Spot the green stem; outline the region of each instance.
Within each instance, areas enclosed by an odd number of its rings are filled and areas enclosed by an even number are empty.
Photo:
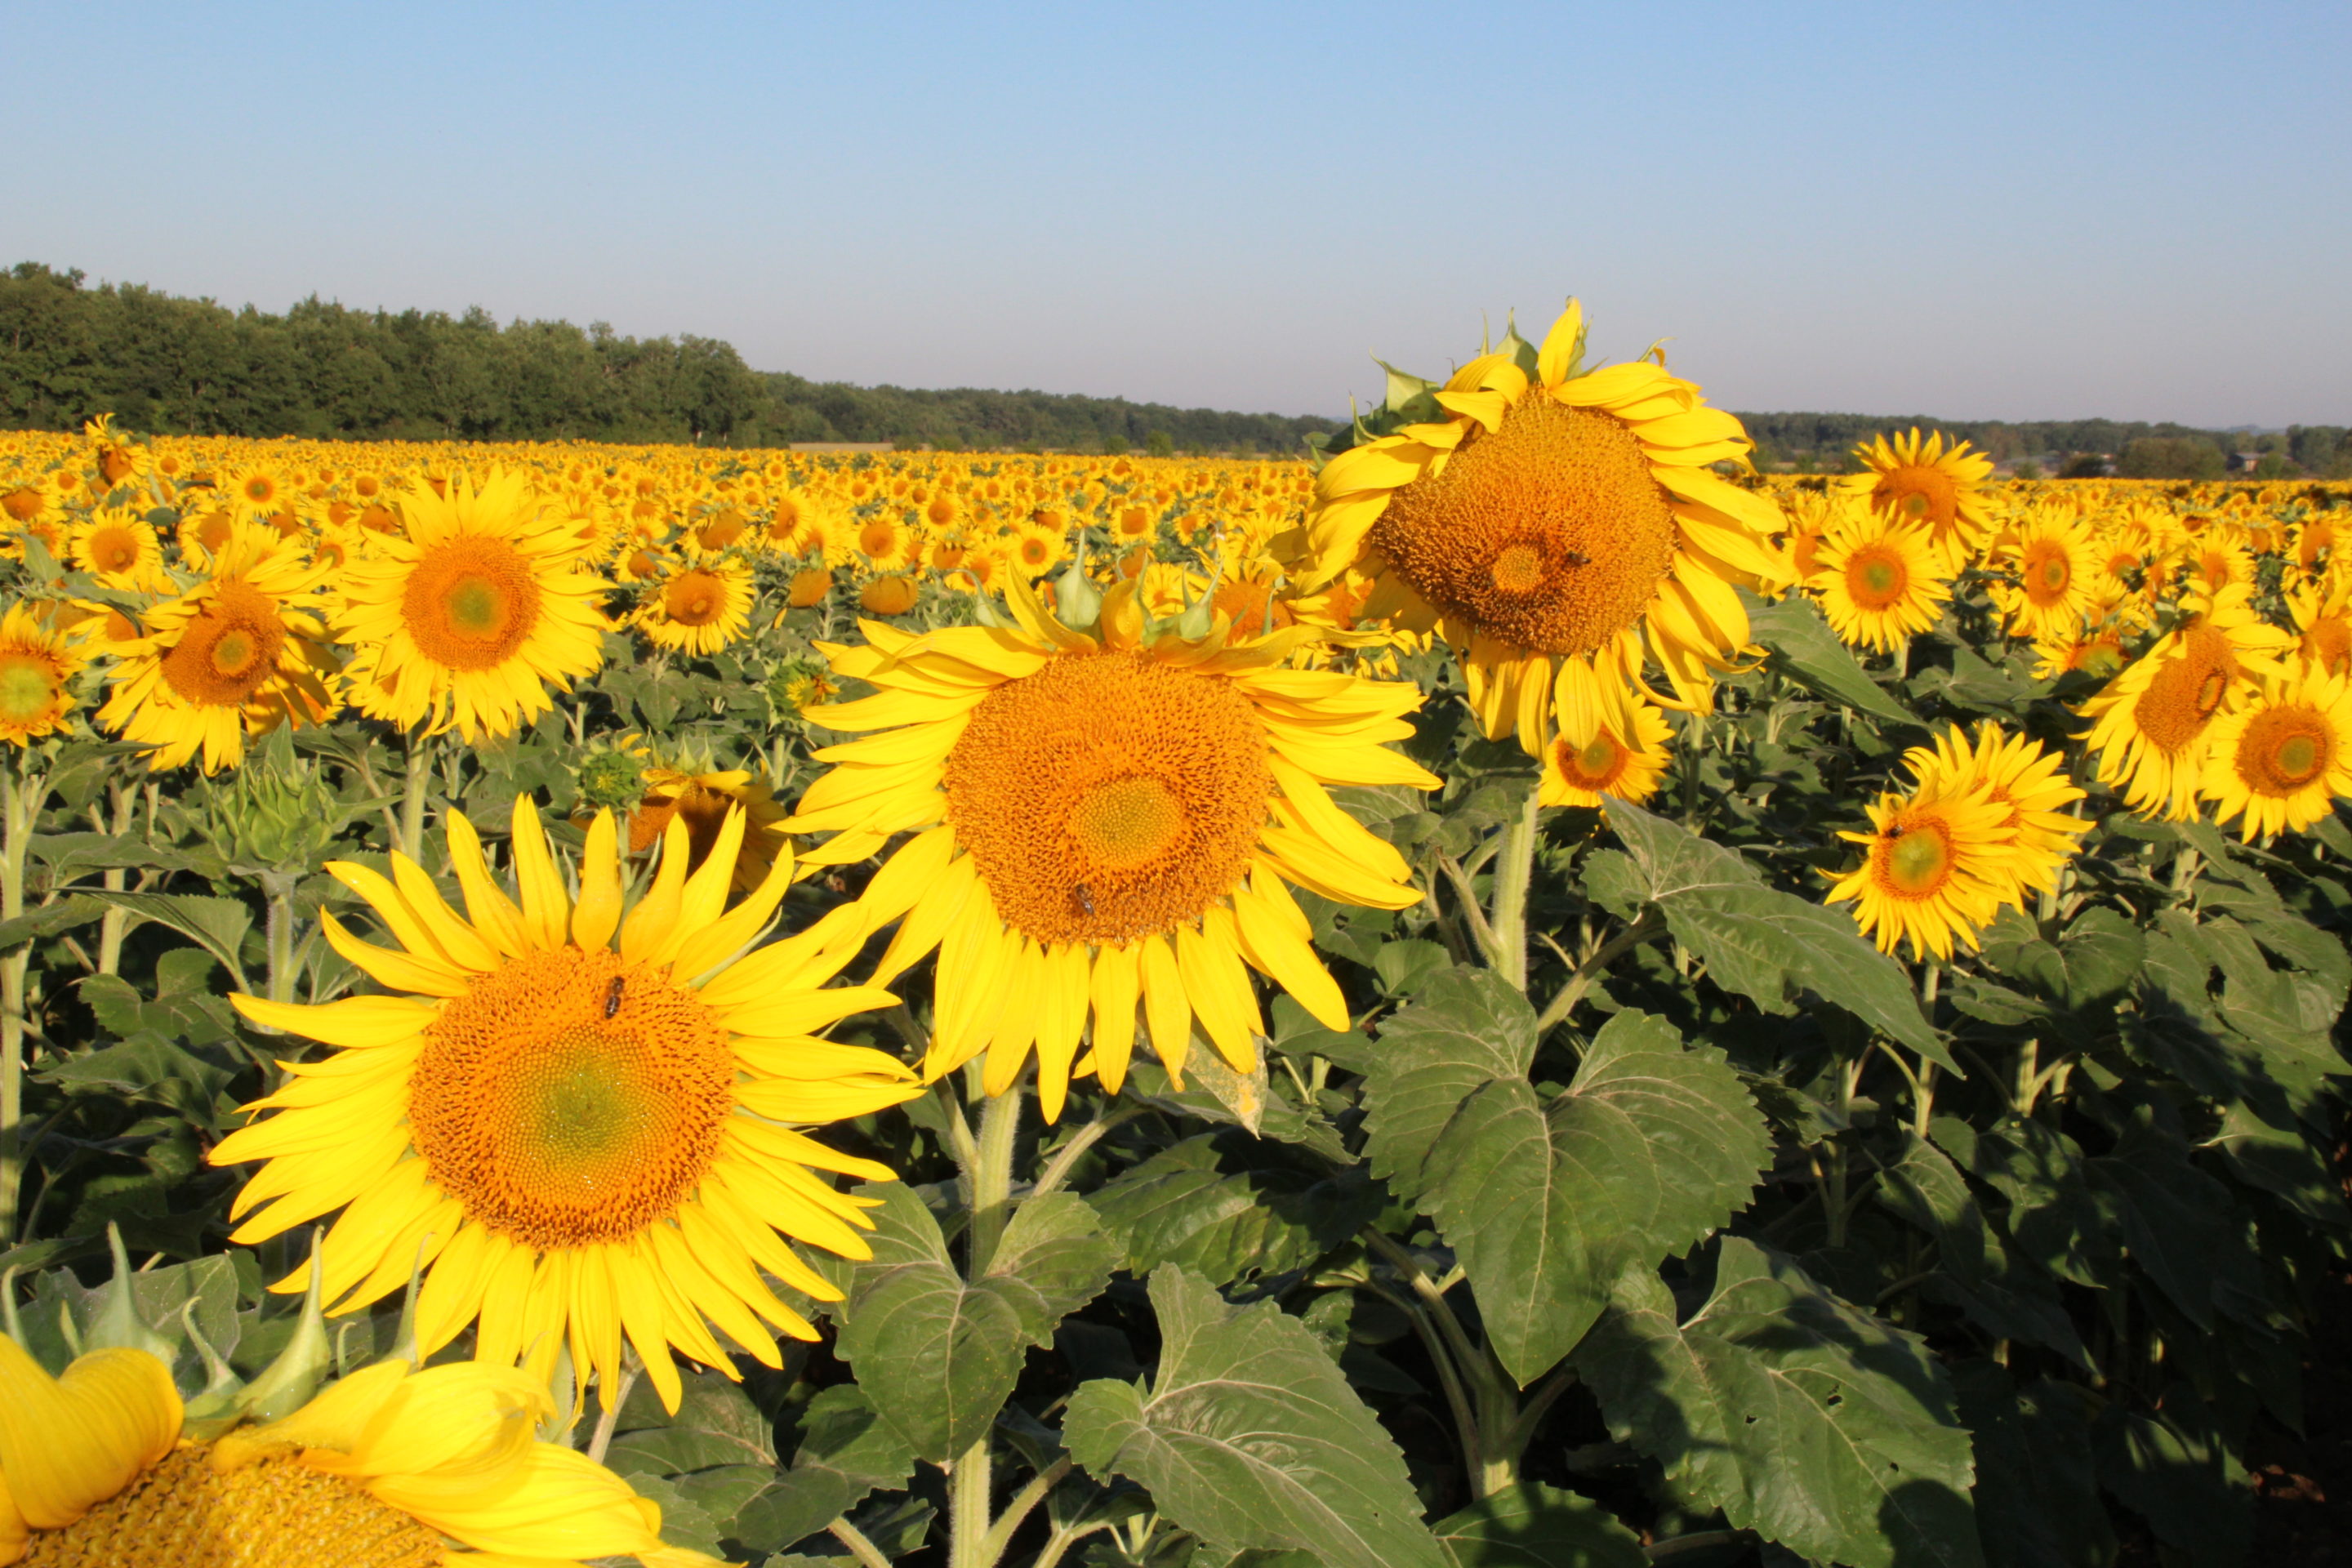
[[[1611,938],[1575,968],[1556,996],[1538,1018],[1537,1028],[1538,1037],[1569,1016],[1584,994],[1615,959],[1630,948],[1663,931],[1665,923],[1654,908],[1643,911],[1640,919]]]
[[[949,1475],[950,1513],[949,1568],[992,1568],[992,1542],[990,1538],[992,1473],[990,1436],[984,1434],[954,1460]]]
[[[890,1568],[889,1560],[874,1542],[845,1518],[835,1519],[827,1527],[827,1531],[849,1550],[854,1559],[865,1568]]]
[[[268,955],[268,995],[273,1002],[292,1002],[296,977],[294,929],[296,922],[294,906],[295,875],[282,870],[262,872],[261,880],[267,901],[267,931]]]
[[[966,1266],[968,1279],[977,1279],[986,1272],[1008,1219],[1011,1204],[1013,1158],[1021,1115],[1024,1087],[1017,1082],[1000,1094],[984,1098],[976,1143],[964,1173],[971,1201]],[[991,1433],[984,1433],[954,1459],[948,1474],[950,1542],[949,1568],[992,1568],[1003,1549],[991,1531],[992,1458]],[[975,1073],[967,1082],[976,1089],[980,1080]]]
[[[26,986],[32,945],[29,941],[11,951],[0,963],[0,1245],[14,1242],[23,1155],[21,1137],[26,1025]],[[21,753],[0,777],[0,921],[15,920],[24,913],[24,871],[32,829],[47,791],[46,776],[26,773]]]
[[[434,737],[422,727],[407,734],[405,765],[399,844],[395,847],[412,860],[423,865],[423,848],[435,746]]]
[[[1527,984],[1527,907],[1537,846],[1539,840],[1540,788],[1532,786],[1517,817],[1506,827],[1494,871],[1488,924],[1493,932],[1497,972],[1516,988],[1524,992]]]

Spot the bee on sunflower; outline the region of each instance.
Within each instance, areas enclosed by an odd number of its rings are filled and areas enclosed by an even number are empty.
[[[1972,741],[1958,725],[1933,738],[1930,746],[1910,748],[1905,759],[1922,794],[1966,795],[1981,788],[1990,802],[2007,812],[2000,826],[2009,835],[2011,884],[2002,890],[2000,901],[2023,910],[2025,894],[2056,890],[2059,870],[2072,859],[2092,823],[2067,814],[2063,808],[2087,797],[2065,774],[2063,753],[2051,752],[2027,735],[2005,735],[1998,724],[1986,721]]]
[[[1318,634],[1303,626],[1245,640],[1202,605],[1190,621],[1147,619],[1130,582],[1117,584],[1076,626],[1051,613],[1015,574],[1007,584],[1013,624],[945,628],[919,636],[867,621],[865,647],[820,646],[837,675],[868,682],[875,695],[810,710],[811,720],[840,731],[877,732],[814,753],[833,767],[804,793],[785,830],[834,835],[803,858],[834,865],[865,859],[902,831],[915,835],[884,862],[859,903],[868,931],[898,922],[871,984],[885,984],[937,949],[933,1036],[923,1070],[932,1079],[984,1053],[983,1087],[1001,1095],[1034,1055],[1043,1112],[1058,1119],[1073,1075],[1093,1074],[1111,1092],[1122,1082],[1141,1015],[1156,1054],[1180,1075],[1195,1026],[1236,1070],[1254,1069],[1264,1025],[1248,971],[1266,974],[1328,1027],[1346,1027],[1346,1004],[1315,953],[1289,883],[1344,903],[1395,910],[1418,901],[1403,858],[1339,808],[1329,785],[1392,784],[1432,789],[1439,781],[1384,744],[1411,734],[1403,717],[1422,701],[1416,687],[1286,666]],[[1066,605],[1093,594],[1074,573],[1061,594]]]
[[[1853,901],[1858,927],[1887,953],[1907,940],[1915,960],[1950,958],[1956,943],[1975,949],[1978,932],[1994,918],[2013,889],[2033,872],[2032,863],[2017,847],[2010,804],[1996,801],[1983,780],[1954,784],[1937,778],[1906,793],[1886,792],[1867,808],[1871,825],[1867,832],[1841,831],[1840,837],[1864,848],[1862,863],[1837,879],[1823,901],[1832,904]]]
[[[656,873],[633,904],[625,900],[616,823],[608,810],[591,821],[572,896],[527,795],[515,805],[510,844],[516,897],[496,885],[471,824],[451,813],[446,845],[467,909],[460,917],[407,856],[394,854],[391,879],[352,863],[326,868],[369,904],[398,948],[364,942],[328,912],[320,921],[331,946],[391,993],[302,1006],[238,994],[232,1003],[253,1022],[338,1047],[323,1061],[290,1064],[287,1086],[247,1109],[271,1113],[232,1133],[211,1152],[215,1164],[266,1162],[233,1203],[234,1241],[249,1245],[341,1209],[326,1242],[321,1294],[335,1313],[360,1310],[425,1271],[415,1307],[418,1352],[426,1356],[477,1322],[476,1360],[510,1366],[523,1356],[542,1383],[561,1345],[614,1401],[625,1333],[670,1410],[682,1390],[672,1350],[735,1376],[713,1327],[762,1363],[778,1366],[774,1332],[812,1340],[816,1331],[761,1281],[761,1270],[820,1300],[840,1297],[782,1237],[865,1258],[863,1202],[834,1192],[818,1170],[891,1180],[887,1167],[834,1151],[797,1130],[899,1104],[920,1090],[911,1074],[884,1053],[815,1037],[839,1019],[896,1000],[873,987],[823,988],[846,962],[858,924],[844,911],[793,937],[755,948],[792,883],[793,858],[781,853],[751,895],[725,907],[747,819],[730,812],[701,868],[688,875],[688,825],[669,821]],[[310,1265],[272,1288],[305,1289]]]
[[[1583,312],[1572,300],[1538,349],[1513,337],[1502,352],[1481,353],[1440,386],[1402,379],[1393,412],[1414,421],[1335,456],[1322,468],[1297,552],[1303,587],[1318,588],[1352,568],[1377,581],[1363,616],[1443,633],[1460,657],[1470,700],[1488,739],[1516,735],[1530,755],[1542,756],[1554,723],[1550,710],[1558,662],[1577,658],[1626,685],[1644,683],[1647,658],[1662,666],[1672,691],[1657,700],[1693,710],[1710,703],[1714,674],[1733,668],[1749,626],[1734,585],[1778,583],[1785,570],[1773,540],[1786,523],[1771,500],[1726,481],[1711,465],[1744,461],[1751,445],[1735,416],[1706,405],[1697,386],[1645,360],[1585,371]]]

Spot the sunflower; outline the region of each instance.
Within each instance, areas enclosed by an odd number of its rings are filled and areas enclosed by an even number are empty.
[[[70,684],[88,661],[87,653],[65,628],[45,626],[33,606],[20,601],[10,605],[0,617],[0,739],[22,746],[65,727],[77,704]]]
[[[2300,636],[2299,649],[2303,661],[2334,674],[2352,673],[2352,579],[2331,574],[2305,583],[2287,596],[2288,611]]]
[[[436,732],[454,723],[463,739],[506,734],[551,707],[547,682],[568,690],[572,679],[593,672],[601,663],[601,596],[612,584],[578,566],[566,521],[541,509],[521,472],[499,470],[471,489],[462,479],[414,487],[402,499],[405,534],[384,536],[370,555],[348,567],[338,584],[337,634],[359,647],[352,665],[352,689],[363,713],[409,729],[428,721]]]
[[[944,628],[921,636],[867,622],[866,647],[821,645],[837,674],[868,681],[876,695],[814,710],[813,720],[835,730],[888,731],[816,752],[834,766],[804,794],[786,831],[836,835],[806,858],[835,864],[865,858],[898,832],[915,833],[878,870],[860,903],[869,931],[905,917],[872,982],[880,985],[939,948],[932,1042],[924,1070],[932,1079],[986,1051],[985,1089],[1003,1093],[1035,1048],[1042,1110],[1058,1119],[1071,1075],[1093,1072],[1116,1092],[1134,1042],[1139,999],[1160,1058],[1181,1074],[1194,1025],[1238,1070],[1254,1068],[1262,1023],[1245,964],[1268,975],[1329,1026],[1345,1027],[1346,1004],[1315,954],[1285,879],[1341,902],[1395,910],[1417,901],[1403,858],[1339,809],[1326,785],[1389,784],[1433,788],[1438,781],[1381,743],[1408,736],[1417,688],[1283,666],[1315,634],[1303,627],[1242,641],[1221,616],[1203,636],[1142,616],[1129,583],[1110,589],[1091,634],[1056,620],[1015,578],[1010,595],[1015,625]],[[1079,1056],[1092,1014],[1091,1055]]]
[[[1841,480],[1842,488],[1874,512],[1920,525],[1943,560],[1947,574],[1955,573],[1979,550],[1994,521],[1993,495],[1984,487],[1993,463],[1964,439],[1949,442],[1940,430],[1924,437],[1916,427],[1906,435],[1881,435],[1853,451],[1866,470]]]
[[[2021,522],[2012,540],[2002,547],[2001,556],[2014,573],[2014,582],[1996,584],[1992,598],[2003,613],[2009,635],[2037,641],[2072,637],[2095,613],[2094,589],[2098,582],[2101,564],[2098,550],[2076,519],[2059,510],[2037,508]]]
[[[1906,646],[1912,636],[1934,626],[1949,595],[1949,574],[1926,527],[1890,514],[1849,512],[1819,542],[1814,555],[1819,567],[1807,584],[1819,597],[1825,617],[1843,642],[1891,653]]]
[[[142,1349],[101,1349],[81,1356],[53,1379],[12,1340],[0,1334],[0,1563],[50,1568],[313,1568],[327,1562],[356,1568],[460,1568],[471,1563],[557,1568],[625,1553],[654,1568],[717,1568],[713,1560],[660,1541],[660,1509],[612,1471],[572,1449],[535,1439],[534,1424],[553,1413],[545,1388],[515,1370],[461,1363],[416,1370],[399,1359],[373,1364],[334,1384],[284,1419],[199,1440],[183,1436],[184,1406],[164,1363]]]
[[[1559,729],[1546,750],[1538,803],[1547,805],[1601,806],[1605,796],[1638,804],[1653,795],[1667,764],[1670,732],[1663,713],[1623,683],[1604,681],[1580,661],[1563,663],[1554,698]]]
[[[2286,673],[2276,658],[2293,639],[2256,618],[2243,584],[2208,596],[2190,595],[2188,618],[2148,648],[2080,710],[2096,721],[2087,743],[2100,752],[2100,782],[2125,787],[2126,803],[2135,810],[2178,821],[2192,817],[2214,721],[2241,705],[2243,688],[2255,677]]]
[[[520,903],[495,886],[470,823],[451,813],[446,839],[468,915],[451,910],[421,868],[395,853],[392,879],[343,861],[326,868],[372,905],[399,949],[369,945],[322,912],[330,944],[397,995],[365,995],[310,1007],[235,996],[251,1020],[341,1048],[250,1109],[278,1113],[228,1135],[211,1154],[215,1164],[267,1160],[233,1205],[234,1240],[250,1245],[341,1207],[327,1242],[322,1292],[336,1312],[354,1311],[404,1284],[420,1257],[429,1268],[415,1306],[419,1352],[428,1356],[478,1318],[476,1359],[547,1373],[562,1342],[612,1400],[625,1332],[670,1410],[681,1392],[671,1348],[735,1376],[710,1324],[766,1365],[779,1364],[771,1330],[811,1340],[816,1331],[760,1281],[762,1269],[820,1300],[839,1295],[775,1234],[863,1258],[861,1201],[836,1194],[814,1169],[890,1179],[884,1166],[836,1152],[785,1124],[817,1124],[899,1103],[919,1090],[908,1072],[881,1052],[814,1039],[809,1032],[894,999],[873,988],[819,989],[848,957],[827,945],[853,919],[843,916],[738,958],[771,921],[792,879],[786,854],[749,898],[721,912],[746,820],[730,814],[701,869],[688,876],[687,824],[668,824],[657,875],[625,911],[620,847],[609,811],[591,822],[572,899],[527,795],[514,807],[511,848]],[[274,1289],[303,1289],[307,1267]]]
[[[856,521],[853,537],[856,547],[877,573],[891,573],[915,566],[921,557],[922,539],[887,510]]]
[[[747,634],[753,595],[751,570],[739,560],[713,557],[691,563],[677,563],[649,580],[629,621],[658,647],[700,655],[715,653]]]
[[[2055,890],[2058,872],[2074,856],[2090,823],[2062,809],[2086,797],[2063,773],[2064,758],[2023,734],[2006,736],[1996,722],[1985,721],[1973,742],[1958,725],[1933,738],[1931,746],[1911,748],[1905,759],[1923,795],[1967,795],[1980,787],[1994,805],[2003,807],[2015,880],[2001,900],[2022,910],[2024,893]]]
[[[654,762],[643,770],[643,799],[630,813],[628,853],[633,857],[647,856],[663,841],[673,819],[685,824],[688,869],[698,869],[709,858],[730,816],[740,814],[747,817],[730,879],[733,889],[746,894],[755,891],[769,875],[780,851],[789,855],[789,840],[779,826],[788,815],[764,780],[755,780],[750,771],[704,769],[690,773]]]
[[[109,700],[97,715],[100,724],[149,749],[150,766],[159,771],[180,766],[199,755],[206,775],[241,762],[247,739],[267,733],[281,723],[321,724],[339,706],[327,686],[335,668],[313,592],[326,570],[305,560],[302,549],[263,524],[236,522],[213,556],[213,575],[174,598],[144,611],[144,637],[114,645]]]
[[[68,539],[68,559],[74,568],[89,574],[106,587],[136,591],[169,587],[163,576],[161,546],[153,528],[141,517],[116,510],[101,510],[73,525]]]
[[[1777,581],[1783,572],[1771,541],[1785,522],[1770,500],[1727,482],[1709,465],[1743,460],[1750,444],[1734,416],[1706,406],[1697,386],[1644,361],[1580,374],[1584,322],[1573,300],[1535,353],[1486,353],[1461,368],[1430,400],[1444,417],[1410,425],[1336,456],[1322,468],[1304,534],[1303,587],[1318,588],[1352,566],[1379,580],[1366,611],[1419,630],[1440,629],[1462,658],[1470,700],[1489,739],[1516,734],[1530,755],[1543,754],[1557,660],[1580,658],[1630,682],[1642,679],[1644,639],[1673,686],[1671,705],[1700,710],[1711,700],[1713,673],[1728,668],[1748,638],[1748,618],[1732,584]]]
[[[1864,862],[1837,881],[1823,901],[1832,904],[1853,900],[1857,924],[1886,953],[1907,938],[1915,959],[1949,959],[1956,940],[1973,951],[1978,931],[1996,916],[2007,892],[2023,875],[2006,821],[2010,807],[1993,801],[1982,783],[1958,793],[1885,794],[1868,808],[1872,826],[1867,833],[1841,832],[1840,837],[1865,847]]]
[[[2221,823],[2243,816],[2240,829],[2245,840],[2303,829],[2332,814],[2335,798],[2352,794],[2352,685],[2343,674],[2306,666],[2298,675],[2264,679],[2252,701],[2215,721],[2200,782],[2202,797],[2214,804]]]

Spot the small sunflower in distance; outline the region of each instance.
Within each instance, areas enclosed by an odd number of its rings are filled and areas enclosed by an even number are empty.
[[[1832,886],[1824,902],[1854,901],[1857,924],[1886,953],[1907,939],[1915,959],[1949,959],[1956,942],[1974,950],[1979,931],[1997,915],[2008,890],[2025,875],[2007,821],[2010,810],[1979,784],[1942,795],[1924,789],[1908,795],[1886,793],[1869,807],[1870,832],[1841,832],[1840,837],[1864,847],[1864,860]]]
[[[1543,754],[1557,660],[1582,659],[1628,685],[1642,681],[1646,653],[1664,668],[1676,706],[1700,710],[1711,700],[1713,674],[1733,667],[1749,627],[1733,584],[1775,583],[1783,572],[1772,538],[1786,525],[1776,505],[1717,476],[1711,464],[1744,460],[1750,445],[1735,416],[1706,406],[1697,386],[1645,360],[1582,372],[1584,329],[1580,307],[1572,300],[1537,351],[1481,353],[1425,397],[1433,416],[1338,454],[1321,470],[1303,537],[1302,585],[1312,591],[1354,567],[1377,581],[1363,615],[1442,633],[1459,653],[1471,702],[1488,739],[1517,735],[1530,755]]]
[[[1949,575],[1925,527],[1881,514],[1858,514],[1849,511],[1817,543],[1814,553],[1817,568],[1806,585],[1818,596],[1825,617],[1843,642],[1891,654],[1906,646],[1913,636],[1934,626],[1949,595]]]
[[[1916,427],[1906,435],[1880,436],[1854,449],[1853,457],[1864,464],[1864,471],[1840,481],[1843,489],[1876,513],[1920,525],[1943,561],[1947,574],[1957,572],[1982,545],[1995,521],[1992,498],[1984,486],[1993,468],[1992,460],[1961,439],[1949,442],[1940,430],[1924,437]]]
[[[143,611],[143,636],[109,645],[114,658],[109,699],[97,715],[100,724],[149,749],[150,766],[163,771],[199,758],[206,775],[241,762],[247,742],[283,724],[320,724],[338,709],[328,683],[336,673],[315,591],[326,570],[306,560],[301,547],[263,524],[236,522],[212,556],[210,577],[174,598]]]
[[[2138,812],[2169,820],[2187,820],[2193,816],[2215,721],[2242,705],[2246,688],[2258,677],[2285,674],[2280,659],[2294,639],[2257,618],[2243,584],[2207,596],[2192,594],[2183,605],[2189,614],[2084,704],[2080,711],[2095,721],[2088,743],[2100,752],[2099,779],[2124,788],[2126,804]]]
[[[88,661],[88,653],[68,636],[45,625],[29,605],[12,603],[0,617],[0,740],[22,746],[65,727],[77,704],[70,685]]]
[[[1981,786],[1991,802],[2008,813],[2002,825],[2011,836],[2011,868],[2018,879],[2001,900],[2022,910],[2024,893],[2055,890],[2059,870],[2072,858],[2092,824],[2062,809],[2086,796],[2063,773],[2064,758],[2022,734],[2007,737],[1994,722],[1982,723],[1973,742],[1958,725],[1935,737],[1930,747],[1912,747],[1905,758],[1923,794],[1964,794]]]
[[[2248,705],[2215,722],[2200,786],[2203,797],[2214,805],[2221,823],[2241,818],[2240,830],[2245,841],[2306,828],[2332,813],[2336,798],[2352,794],[2352,686],[2343,675],[2307,666],[2295,676],[2265,679]]]
[[[416,485],[401,499],[404,532],[384,535],[370,553],[347,566],[337,583],[336,633],[359,649],[348,672],[353,701],[367,714],[406,729],[427,723],[436,732],[454,724],[464,740],[507,734],[551,707],[548,683],[568,691],[572,679],[593,673],[601,663],[602,597],[612,585],[580,566],[571,526],[559,512],[541,508],[522,471],[494,472],[475,488],[460,478]]]
[[[629,622],[657,647],[699,655],[714,653],[746,635],[753,596],[752,574],[748,565],[731,558],[711,557],[691,562],[677,562],[647,581]]]
[[[772,1330],[811,1340],[816,1331],[761,1281],[761,1269],[822,1300],[839,1295],[777,1236],[864,1258],[862,1201],[835,1193],[816,1170],[891,1180],[891,1173],[792,1130],[887,1108],[920,1091],[911,1074],[882,1052],[816,1039],[811,1032],[894,999],[873,988],[820,989],[848,958],[834,939],[858,930],[845,910],[794,937],[745,952],[770,923],[792,879],[789,855],[733,910],[724,906],[744,818],[730,816],[702,868],[688,876],[686,825],[670,823],[657,872],[635,905],[625,908],[620,847],[609,811],[591,822],[572,897],[527,796],[516,804],[510,845],[520,901],[496,886],[467,818],[447,817],[448,847],[467,913],[458,916],[414,862],[395,853],[391,879],[353,863],[326,868],[369,904],[399,948],[365,943],[325,912],[320,924],[334,949],[392,993],[307,1006],[234,996],[248,1019],[340,1048],[322,1061],[292,1065],[287,1087],[247,1109],[275,1112],[221,1141],[214,1163],[267,1161],[233,1204],[234,1240],[249,1245],[341,1208],[325,1244],[322,1295],[336,1313],[355,1310],[404,1286],[422,1259],[416,1343],[427,1356],[477,1320],[476,1359],[547,1373],[561,1344],[613,1399],[625,1332],[670,1410],[681,1393],[671,1349],[735,1376],[711,1325],[764,1364],[779,1365]],[[272,1289],[304,1289],[308,1265]]]
[[[1248,969],[1267,974],[1329,1027],[1347,1026],[1345,1001],[1311,947],[1308,926],[1286,881],[1341,902],[1395,910],[1417,901],[1405,860],[1333,803],[1328,785],[1391,784],[1431,789],[1438,781],[1383,743],[1408,736],[1417,688],[1285,666],[1316,634],[1306,626],[1242,641],[1219,616],[1204,630],[1144,619],[1130,582],[1111,588],[1090,631],[1053,616],[1015,577],[1010,585],[1014,625],[943,628],[919,637],[869,621],[865,647],[821,645],[837,674],[870,683],[875,695],[814,710],[813,720],[836,731],[884,732],[815,752],[833,767],[803,795],[786,831],[835,835],[805,859],[845,864],[876,853],[896,833],[915,834],[878,870],[860,902],[869,931],[900,921],[873,982],[882,984],[939,949],[929,1077],[936,1078],[985,1051],[984,1088],[1004,1093],[1034,1052],[1043,1112],[1057,1120],[1071,1076],[1091,1072],[1112,1092],[1122,1083],[1141,1012],[1160,1059],[1181,1075],[1194,1026],[1237,1070],[1254,1069],[1263,1024]]]
[[[0,1334],[0,1562],[35,1568],[353,1568],[577,1567],[584,1560],[633,1555],[648,1568],[718,1568],[714,1559],[662,1542],[660,1508],[608,1468],[567,1447],[535,1440],[534,1423],[553,1414],[545,1387],[515,1370],[462,1363],[415,1370],[404,1361],[379,1362],[333,1384],[283,1420],[184,1441],[184,1408],[163,1362],[140,1349],[103,1349],[83,1355],[53,1379],[12,1340]]]

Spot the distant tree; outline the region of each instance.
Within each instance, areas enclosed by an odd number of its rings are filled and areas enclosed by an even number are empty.
[[[2116,459],[2116,473],[2123,478],[2196,480],[2217,479],[2225,474],[2227,459],[2221,447],[2210,439],[2195,437],[2144,437],[2126,443]]]
[[[1124,455],[1130,450],[1130,442],[1122,431],[1113,430],[1105,433],[1101,439],[1101,448],[1104,454],[1115,457]]]
[[[1153,429],[1147,433],[1145,439],[1145,449],[1148,455],[1156,458],[1165,458],[1171,456],[1175,448],[1172,436],[1166,429]]]

